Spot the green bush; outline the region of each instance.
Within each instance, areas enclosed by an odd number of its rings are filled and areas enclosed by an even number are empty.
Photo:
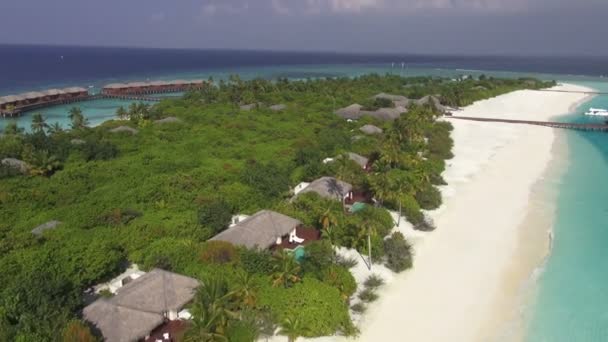
[[[186,239],[166,238],[161,238],[151,243],[141,250],[134,252],[131,257],[132,260],[140,265],[145,270],[149,270],[153,268],[160,268],[179,273],[195,260],[197,261],[198,249],[191,241]]]
[[[373,289],[367,288],[360,292],[358,296],[360,300],[366,303],[368,303],[376,301],[379,297],[377,293]]]
[[[440,207],[442,203],[442,199],[440,191],[434,186],[428,183],[422,190],[416,193],[415,198],[421,208],[425,210],[432,210],[436,209]]]
[[[253,274],[261,274],[268,275],[272,273],[274,264],[274,260],[271,253],[267,250],[262,251],[254,249],[240,248],[239,250],[241,265],[248,273]]]
[[[358,259],[354,257],[343,257],[337,254],[336,259],[336,264],[337,264],[348,269],[355,267],[358,263]]]
[[[419,205],[413,196],[404,196],[404,200],[402,202],[402,212],[406,219],[416,227],[417,226],[424,224],[424,216]]]
[[[361,303],[357,303],[351,306],[351,310],[356,313],[363,314],[361,313],[365,313],[366,309],[367,309],[364,303],[359,302]]]
[[[260,290],[258,304],[262,307],[267,307],[272,313],[276,323],[279,323],[290,317],[298,317],[302,326],[306,332],[305,337],[315,337],[335,334],[338,331],[352,325],[349,315],[347,304],[343,300],[339,291],[335,288],[311,277],[305,277],[303,281],[287,289],[279,287],[265,287]]]
[[[367,288],[373,289],[377,288],[381,286],[385,283],[383,279],[377,275],[376,274],[372,274],[365,280],[364,285]]]
[[[305,257],[301,264],[304,271],[317,275],[321,275],[323,271],[327,269],[333,264],[335,257],[335,253],[331,244],[326,240],[318,240],[320,241],[315,241],[307,245],[305,249]]]
[[[413,263],[412,247],[410,245],[404,237],[402,233],[396,231],[391,237],[385,240],[386,264],[387,267],[395,272],[401,272],[412,267]]]
[[[223,264],[235,262],[238,262],[239,255],[235,246],[230,243],[222,241],[208,241],[203,244],[202,250],[200,258],[202,261],[210,263]]]
[[[232,207],[223,200],[209,200],[201,205],[198,211],[198,223],[209,228],[216,234],[226,229],[228,226],[232,217]]]
[[[344,268],[340,266],[334,265],[324,270],[323,273],[322,281],[327,284],[339,290],[344,300],[346,300],[353,295],[357,288],[356,282],[353,276],[348,269]]]
[[[228,341],[233,342],[253,342],[257,341],[259,334],[257,326],[252,322],[241,320],[235,320],[230,323],[227,330],[226,335]]]

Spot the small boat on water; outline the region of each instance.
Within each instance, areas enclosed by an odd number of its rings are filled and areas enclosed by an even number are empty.
[[[591,108],[586,112],[585,111],[584,115],[593,116],[608,116],[608,110],[599,108]]]

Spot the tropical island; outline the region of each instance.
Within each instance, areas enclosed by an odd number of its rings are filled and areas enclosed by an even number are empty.
[[[46,123],[43,115],[34,115],[30,134],[8,125],[0,141],[0,340],[39,341],[87,339],[136,340],[149,338],[165,326],[174,327],[174,321],[184,322],[172,339],[190,341],[250,341],[280,333],[290,338],[336,335],[355,336],[359,330],[352,320],[380,295],[383,279],[373,273],[376,266],[400,272],[416,265],[406,236],[394,229],[403,217],[419,231],[439,230],[424,212],[438,208],[443,201],[437,186],[445,184],[442,174],[452,154],[451,125],[441,118],[455,108],[519,89],[541,89],[556,84],[532,79],[498,79],[487,77],[459,79],[367,75],[355,78],[290,81],[286,79],[244,81],[235,76],[226,81],[209,80],[205,88],[187,93],[182,99],[167,99],[151,107],[140,103],[118,110],[119,119],[91,128],[77,107],[70,112],[72,127],[68,130]],[[108,318],[119,319],[122,315],[139,318],[121,335],[110,335]],[[361,280],[349,270],[362,262],[370,272]],[[359,258],[344,257],[344,250],[358,251]],[[157,298],[151,304],[140,298]]]

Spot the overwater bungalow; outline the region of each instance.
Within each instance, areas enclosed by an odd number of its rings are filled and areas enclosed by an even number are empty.
[[[140,95],[175,92],[184,92],[193,89],[200,89],[205,86],[205,81],[201,80],[174,80],[172,81],[162,81],[142,82],[120,83],[114,83],[103,86],[101,94],[107,96],[125,96]]]
[[[4,117],[10,117],[18,115],[22,112],[39,108],[49,106],[73,102],[87,99],[90,97],[87,89],[80,87],[69,87],[71,88],[59,89],[53,89],[41,91],[35,91],[23,93],[23,94],[0,97],[0,114]]]

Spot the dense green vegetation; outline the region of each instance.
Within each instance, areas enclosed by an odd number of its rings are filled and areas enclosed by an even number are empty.
[[[550,85],[531,80],[501,80],[488,78],[458,82],[440,79],[369,75],[353,79],[332,79],[295,82],[255,80],[243,83],[238,77],[176,100],[165,100],[152,108],[139,104],[119,111],[128,122],[108,122],[96,128],[87,128],[86,117],[77,109],[70,112],[72,131],[47,126],[42,115],[34,118],[31,135],[9,125],[0,141],[0,158],[19,158],[31,166],[26,176],[5,165],[0,168],[0,340],[45,341],[61,339],[62,333],[80,335],[77,313],[82,307],[82,290],[117,274],[125,261],[136,262],[146,269],[158,267],[206,280],[192,307],[197,315],[188,339],[206,340],[219,335],[247,341],[269,327],[280,326],[283,334],[290,337],[356,333],[348,316],[349,300],[356,288],[344,261],[335,256],[332,245],[354,248],[397,271],[411,266],[408,243],[398,235],[384,241],[394,224],[385,208],[369,206],[357,214],[346,214],[340,204],[309,193],[291,202],[290,187],[323,176],[334,176],[354,184],[359,190],[372,192],[382,206],[399,211],[419,229],[434,229],[421,210],[439,207],[441,199],[435,186],[445,183],[441,177],[447,159],[451,158],[450,124],[436,121],[439,114],[431,107],[416,107],[394,122],[382,122],[367,118],[350,123],[333,114],[333,107],[365,102],[379,91],[415,97],[436,93],[446,105],[460,105],[521,88],[538,88]],[[307,257],[300,265],[289,255],[247,250],[205,240],[225,228],[232,213],[252,213],[261,209],[272,209],[297,218],[323,232],[324,241],[309,246]],[[367,156],[375,163],[369,174],[346,157],[325,165],[321,160],[351,151]],[[29,231],[50,219],[63,222],[56,228],[36,237]],[[366,122],[384,128],[384,135],[364,136],[358,130]],[[108,130],[124,124],[137,128],[139,134],[113,133]],[[153,120],[171,116],[182,121],[159,125]],[[250,111],[239,110],[239,104],[263,103]],[[266,106],[279,103],[288,105],[284,111],[272,111]],[[371,301],[376,293],[370,290],[364,300]]]

